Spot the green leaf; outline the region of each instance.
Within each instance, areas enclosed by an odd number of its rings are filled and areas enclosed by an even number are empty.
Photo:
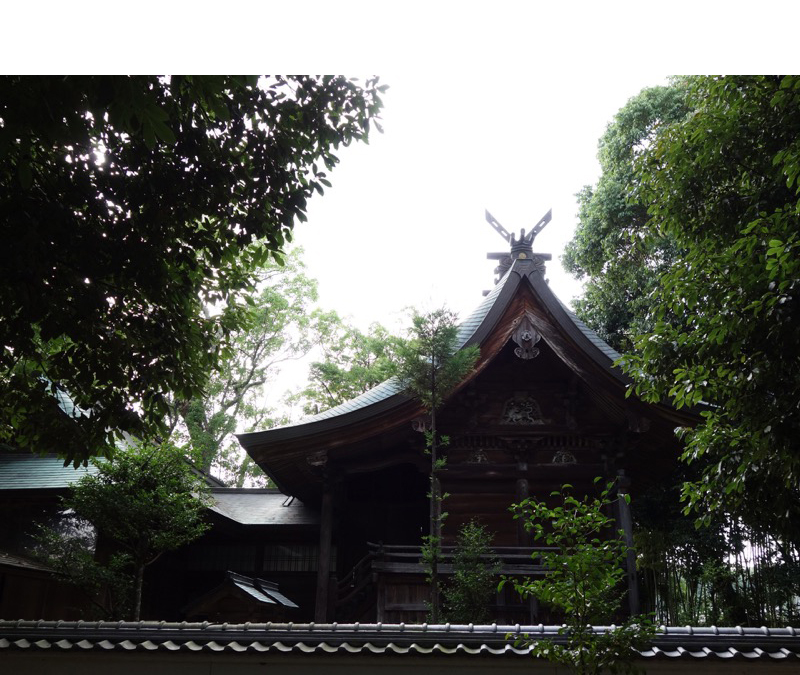
[[[153,129],[156,135],[164,142],[170,145],[174,145],[176,142],[176,137],[170,128],[163,122],[159,120],[153,121]]]
[[[30,163],[26,161],[21,161],[18,167],[18,177],[20,185],[23,190],[27,191],[32,187],[33,179]]]

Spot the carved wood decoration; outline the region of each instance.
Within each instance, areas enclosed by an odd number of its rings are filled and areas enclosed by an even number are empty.
[[[327,450],[319,450],[321,451],[314,452],[307,455],[306,460],[307,464],[315,468],[323,468],[327,465],[328,461],[328,455]]]
[[[516,320],[517,324],[511,336],[513,341],[519,346],[514,351],[515,355],[524,360],[529,360],[534,358],[539,355],[540,350],[534,346],[540,341],[541,336],[536,330],[532,321],[526,311],[525,315]]]
[[[430,415],[422,415],[415,418],[411,421],[412,429],[416,432],[422,433],[426,433],[431,430],[432,422]]]
[[[449,461],[453,460],[451,466],[458,464],[475,465],[492,463],[497,461],[500,448],[496,437],[479,435],[473,436],[467,435],[452,439],[448,452]]]
[[[576,464],[577,460],[574,454],[568,451],[564,450],[558,450],[554,455],[551,462],[553,464]]]
[[[545,258],[541,255],[533,254],[531,259],[532,261],[533,270],[543,275],[546,273],[546,269]]]
[[[467,464],[481,464],[488,463],[488,459],[484,449],[480,448],[475,448],[470,454],[467,459]]]
[[[528,395],[517,393],[515,396],[507,400],[504,406],[501,422],[500,423],[504,425],[541,425],[546,422],[542,417],[541,409],[537,401]]]

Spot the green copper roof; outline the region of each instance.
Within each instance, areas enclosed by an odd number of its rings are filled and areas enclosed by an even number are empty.
[[[64,460],[55,455],[45,455],[8,453],[10,454],[0,454],[0,490],[54,489],[65,488],[78,480],[83,476],[96,474],[98,470],[94,465],[74,467],[70,464],[64,467]]]

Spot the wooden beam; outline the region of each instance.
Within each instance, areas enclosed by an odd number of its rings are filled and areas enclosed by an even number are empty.
[[[323,488],[321,507],[321,514],[319,548],[315,612],[315,623],[327,623],[329,619],[328,615],[331,549],[333,518],[333,491],[330,478],[326,476]]]

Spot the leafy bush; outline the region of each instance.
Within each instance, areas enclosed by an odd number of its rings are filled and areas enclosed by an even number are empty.
[[[496,589],[500,563],[490,548],[492,539],[491,534],[487,532],[484,526],[473,520],[460,527],[456,548],[453,557],[453,577],[443,586],[443,619],[455,623],[488,623],[491,619],[491,604]]]
[[[582,675],[597,674],[607,671],[628,673],[637,671],[634,665],[635,650],[644,647],[656,629],[648,618],[632,617],[619,626],[596,632],[591,624],[611,624],[618,612],[626,592],[622,586],[627,548],[622,530],[614,530],[614,519],[608,515],[614,484],[609,482],[598,496],[579,499],[570,494],[571,485],[565,484],[560,491],[551,492],[551,497],[560,497],[562,503],[555,507],[528,498],[514,507],[515,517],[524,519],[524,524],[535,540],[554,549],[534,554],[549,571],[544,578],[533,580],[504,579],[501,585],[509,580],[523,597],[534,596],[564,614],[565,624],[559,632],[564,640],[522,640],[531,646],[533,655],[561,664]],[[619,496],[629,502],[629,494]]]
[[[144,570],[166,551],[174,550],[200,537],[210,526],[203,520],[205,486],[178,449],[168,444],[155,446],[143,444],[117,453],[112,461],[98,461],[98,474],[84,477],[72,486],[63,504],[67,509],[66,520],[57,527],[43,528],[40,535],[40,557],[76,585],[90,592],[92,599],[97,602],[97,593],[105,587],[115,594],[115,601],[105,605],[106,613],[113,618],[131,617],[139,620]],[[96,556],[95,545],[99,539],[105,545],[105,555]]]

